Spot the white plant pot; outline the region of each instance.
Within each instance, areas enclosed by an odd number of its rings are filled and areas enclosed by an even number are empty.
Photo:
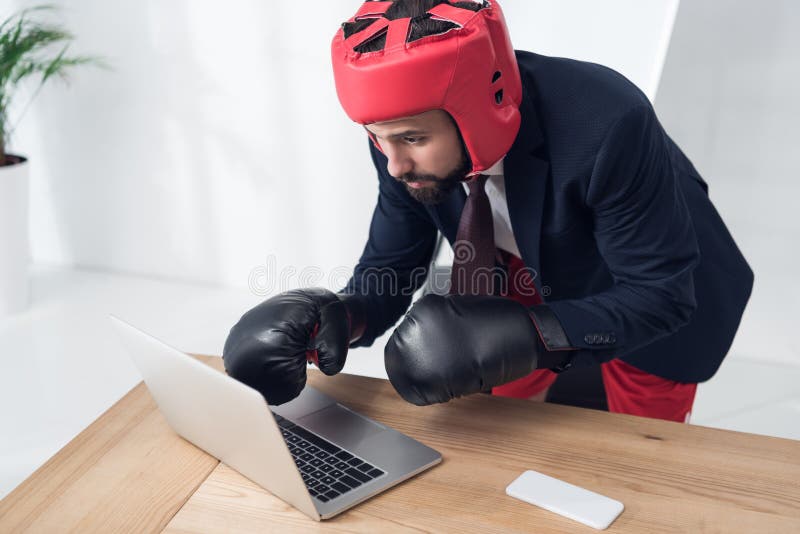
[[[23,311],[28,308],[30,297],[29,268],[30,262],[29,232],[28,227],[29,169],[28,159],[20,156],[7,155],[7,160],[16,161],[10,165],[0,166],[0,317]]]

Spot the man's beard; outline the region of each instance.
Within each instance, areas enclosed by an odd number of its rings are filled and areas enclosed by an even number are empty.
[[[472,168],[472,164],[465,149],[462,144],[462,151],[461,160],[459,166],[445,177],[440,178],[430,174],[423,174],[407,173],[400,178],[409,194],[416,200],[423,204],[430,205],[439,204],[448,197],[452,190],[456,188],[465,179],[466,175]],[[409,182],[431,183],[419,189],[410,188],[407,184]]]

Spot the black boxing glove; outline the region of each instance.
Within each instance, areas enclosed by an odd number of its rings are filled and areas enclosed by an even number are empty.
[[[472,296],[428,294],[417,301],[391,336],[385,348],[385,366],[390,381],[399,394],[408,402],[418,405],[446,402],[454,398],[484,391],[520,378],[539,368],[552,368],[559,371],[568,367],[569,356],[567,352],[572,350],[560,325],[550,317],[546,326],[558,340],[559,350],[547,350],[534,321],[534,317],[525,306],[509,298],[496,296]],[[548,312],[543,304],[541,312]]]
[[[223,349],[223,359],[226,372],[234,378],[258,390],[271,405],[283,404],[297,397],[305,386],[307,363],[313,361],[325,375],[335,375],[343,368],[350,343],[357,340],[366,328],[364,309],[358,295],[334,293],[322,288],[309,288],[288,291],[272,297],[245,313],[230,331]]]

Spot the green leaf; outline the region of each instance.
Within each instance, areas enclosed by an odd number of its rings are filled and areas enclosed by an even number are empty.
[[[8,129],[7,119],[7,111],[17,86],[25,79],[36,74],[42,75],[31,101],[37,96],[40,89],[49,79],[56,75],[66,81],[70,70],[80,65],[92,65],[106,69],[110,68],[101,58],[90,56],[67,56],[67,51],[74,38],[72,34],[60,26],[37,21],[29,15],[47,11],[57,11],[58,7],[52,4],[43,4],[24,9],[6,18],[0,25],[0,147],[3,147],[7,137],[14,129]],[[49,50],[59,45],[59,49],[56,53]],[[23,109],[22,115],[26,112],[30,102]]]

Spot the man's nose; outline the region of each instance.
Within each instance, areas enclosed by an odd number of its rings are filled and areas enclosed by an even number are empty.
[[[413,162],[403,151],[394,149],[385,150],[388,159],[387,170],[393,178],[399,178],[413,170]]]

